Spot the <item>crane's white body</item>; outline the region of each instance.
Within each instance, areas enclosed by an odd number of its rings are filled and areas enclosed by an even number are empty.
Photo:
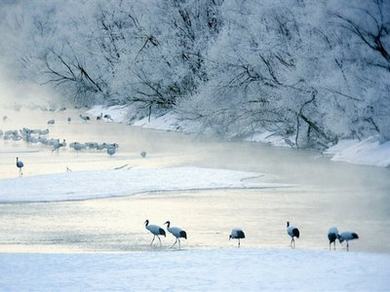
[[[157,237],[160,243],[160,247],[162,245],[161,240],[159,236],[162,235],[165,237],[166,235],[165,231],[160,226],[154,225],[149,225],[149,220],[146,220],[145,223],[145,228],[150,232],[153,234],[153,238],[150,245],[152,246],[154,241],[155,237]]]
[[[238,239],[238,247],[240,247],[240,240],[245,238],[245,234],[243,230],[238,228],[234,228],[236,229],[232,229],[231,234],[229,236],[229,240],[232,239]]]
[[[289,222],[287,222],[287,234],[291,237],[291,241],[290,244],[291,248],[295,248],[295,238],[299,238],[300,234],[298,228],[292,225],[291,226]]]
[[[329,250],[331,250],[331,245],[333,242],[334,246],[334,250],[336,250],[336,239],[339,238],[339,232],[337,228],[335,227],[331,227],[328,231],[329,246]]]
[[[346,241],[347,243],[347,251],[349,251],[349,242],[350,240],[359,239],[359,237],[357,233],[348,231],[346,232],[342,232],[338,237],[340,243],[343,243],[341,242]]]
[[[167,224],[167,228],[168,232],[172,234],[175,238],[176,239],[171,248],[177,243],[179,244],[179,248],[181,248],[181,243],[180,238],[184,238],[187,239],[187,235],[186,231],[181,228],[177,227],[170,227],[170,221],[168,221],[163,224]]]
[[[16,165],[19,170],[19,175],[21,176],[23,175],[23,171],[22,170],[24,166],[24,163],[16,157]]]

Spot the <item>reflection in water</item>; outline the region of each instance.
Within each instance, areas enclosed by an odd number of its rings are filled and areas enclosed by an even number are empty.
[[[352,250],[390,251],[389,233],[390,205],[390,169],[357,166],[331,162],[316,153],[276,148],[251,143],[233,142],[228,143],[208,138],[143,129],[99,121],[86,123],[77,118],[79,112],[68,112],[57,113],[22,111],[16,113],[7,113],[9,120],[3,124],[0,120],[0,129],[5,130],[24,127],[35,128],[47,127],[46,121],[55,117],[57,123],[50,127],[50,137],[65,138],[69,142],[117,142],[120,146],[119,151],[113,158],[98,152],[76,153],[70,150],[53,153],[48,148],[17,143],[0,141],[0,177],[14,177],[18,175],[14,162],[16,154],[22,157],[26,165],[25,176],[65,171],[67,166],[74,170],[109,169],[123,165],[146,167],[163,167],[188,165],[251,171],[273,175],[274,181],[297,184],[297,188],[268,190],[239,190],[163,193],[123,198],[70,202],[19,204],[0,204],[0,251],[96,251],[148,250],[151,237],[142,224],[148,218],[152,223],[161,225],[167,220],[187,230],[189,239],[183,242],[184,248],[217,247],[235,246],[227,238],[232,227],[242,227],[248,236],[242,243],[243,247],[275,246],[288,247],[289,243],[285,227],[287,219],[299,228],[302,236],[297,242],[297,248],[328,248],[326,234],[329,227],[336,225],[340,231],[355,230],[360,236],[359,241],[352,243]],[[175,239],[168,234],[163,243],[168,247]],[[142,151],[149,153],[145,159],[139,155]],[[69,115],[73,118],[69,125],[66,120]]]

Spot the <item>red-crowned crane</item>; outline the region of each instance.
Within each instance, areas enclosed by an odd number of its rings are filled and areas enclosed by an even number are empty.
[[[359,239],[359,237],[357,233],[353,232],[342,232],[338,237],[340,243],[343,243],[341,242],[346,241],[347,243],[346,250],[349,251],[349,242],[350,240]]]
[[[232,239],[238,239],[238,249],[240,246],[240,240],[245,238],[245,234],[243,230],[241,229],[234,229],[231,232],[230,236],[229,234],[229,240]]]
[[[328,231],[329,246],[329,250],[331,250],[331,245],[333,242],[334,246],[334,250],[336,250],[336,240],[339,236],[339,233],[337,228],[335,227],[331,227]]]
[[[20,158],[16,157],[16,165],[19,170],[19,175],[21,176],[23,175],[23,171],[22,170],[24,166],[24,163],[20,160],[18,159]]]
[[[174,243],[170,248],[171,248],[177,243],[179,243],[179,248],[180,250],[181,246],[180,238],[184,238],[187,239],[187,232],[182,229],[178,227],[170,227],[170,221],[165,221],[167,222],[163,223],[167,225],[167,229],[176,239]]]
[[[158,240],[159,238],[160,246],[162,245],[161,240],[159,236],[161,235],[165,237],[166,237],[166,234],[164,229],[159,226],[155,225],[149,225],[149,221],[148,218],[145,222],[145,228],[154,235],[150,245],[152,246],[155,238],[157,236]]]
[[[294,226],[290,225],[290,223],[291,222],[287,221],[287,231],[288,235],[291,237],[291,242],[290,244],[291,248],[295,248],[295,237],[298,238],[299,238],[300,234],[299,229]]]

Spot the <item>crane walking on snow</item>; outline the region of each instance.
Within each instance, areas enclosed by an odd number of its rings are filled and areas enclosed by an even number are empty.
[[[174,243],[170,248],[171,248],[177,243],[179,244],[179,248],[180,250],[181,246],[180,238],[184,238],[187,239],[187,233],[183,229],[176,227],[170,227],[170,221],[165,221],[167,222],[163,223],[167,225],[167,229],[176,239]]]
[[[145,222],[145,228],[154,235],[150,245],[152,246],[155,238],[157,236],[158,240],[159,238],[160,246],[162,246],[161,240],[159,236],[161,235],[165,237],[166,237],[166,235],[165,230],[160,227],[161,226],[153,225],[149,225],[149,221],[148,218]]]
[[[334,246],[334,250],[336,250],[336,240],[339,236],[339,233],[337,228],[335,227],[331,227],[333,228],[330,228],[328,232],[329,246],[329,250],[331,250],[331,245],[333,242]]]
[[[16,165],[19,170],[19,175],[21,176],[23,175],[23,171],[22,170],[24,166],[24,163],[20,160],[18,159],[20,158],[16,157]]]
[[[299,229],[294,226],[290,225],[290,223],[291,222],[287,221],[287,231],[288,235],[292,238],[290,244],[291,248],[295,248],[295,237],[298,238],[299,238],[300,234]]]
[[[349,251],[349,242],[350,240],[359,239],[359,237],[357,233],[353,232],[342,232],[342,233],[338,235],[339,242],[342,243],[344,241],[348,242],[347,243],[346,250]]]
[[[240,239],[244,239],[245,238],[245,234],[243,230],[239,229],[233,229],[231,232],[230,236],[229,234],[229,240],[232,239],[238,239],[238,249],[240,246]]]

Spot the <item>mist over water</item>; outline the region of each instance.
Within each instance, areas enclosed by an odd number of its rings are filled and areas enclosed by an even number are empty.
[[[269,190],[233,190],[203,191],[145,194],[141,196],[72,202],[0,204],[0,251],[48,251],[52,252],[149,250],[150,234],[144,229],[143,221],[148,218],[155,224],[161,224],[168,219],[187,230],[189,239],[182,245],[188,248],[228,247],[235,244],[228,241],[228,234],[233,227],[242,227],[248,235],[242,246],[253,247],[275,246],[287,247],[289,243],[285,228],[287,219],[298,226],[302,236],[297,242],[297,248],[315,248],[324,249],[328,247],[326,233],[329,227],[337,226],[340,231],[351,230],[359,234],[360,240],[352,244],[352,250],[390,252],[390,244],[388,240],[390,212],[390,169],[357,166],[332,162],[315,152],[301,151],[242,142],[226,142],[208,137],[196,136],[131,127],[127,125],[95,121],[86,123],[77,118],[81,111],[72,109],[61,112],[53,112],[22,108],[18,111],[1,108],[0,116],[8,115],[9,119],[4,122],[0,121],[0,129],[39,128],[50,128],[50,137],[64,139],[69,143],[73,141],[119,143],[119,152],[111,158],[104,152],[85,152],[77,153],[69,149],[54,153],[46,146],[27,145],[23,142],[0,141],[0,178],[18,177],[14,162],[16,154],[26,163],[25,176],[65,172],[67,166],[74,171],[105,169],[111,169],[125,165],[132,167],[153,167],[192,166],[241,170],[268,174],[269,181],[294,184],[292,188]],[[169,236],[164,241],[165,247],[174,241]],[[47,125],[48,119],[56,119],[54,126]],[[145,160],[139,155],[142,150],[148,152]],[[67,117],[71,117],[73,122],[67,123]]]

